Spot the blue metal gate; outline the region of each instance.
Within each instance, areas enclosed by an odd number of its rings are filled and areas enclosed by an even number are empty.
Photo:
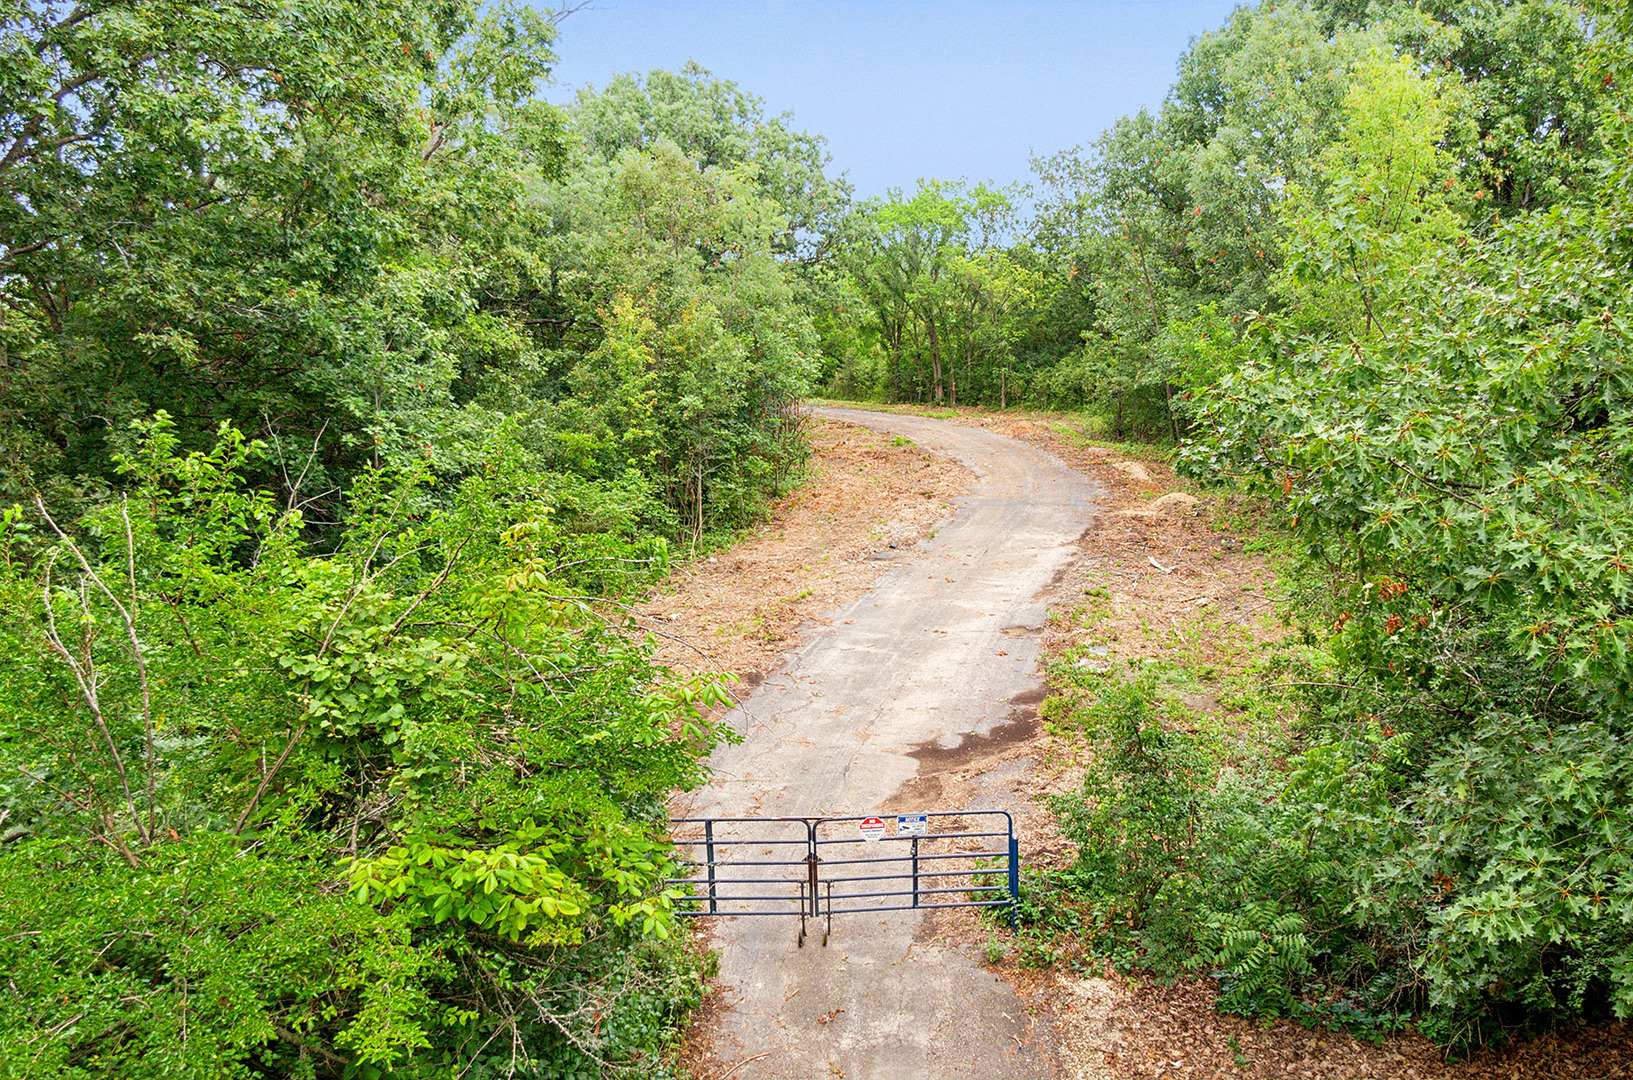
[[[805,943],[807,920],[824,920],[822,943],[826,946],[834,915],[963,907],[1008,909],[1014,922],[1019,891],[1019,857],[1012,817],[1007,811],[985,810],[893,815],[854,815],[833,817],[673,818],[672,835],[682,873],[669,882],[689,890],[678,898],[680,914],[692,916],[727,915],[799,916],[798,945]]]

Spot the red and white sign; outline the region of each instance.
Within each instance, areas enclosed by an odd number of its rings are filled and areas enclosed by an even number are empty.
[[[858,827],[863,838],[869,841],[879,840],[885,834],[885,821],[879,817],[869,817],[861,820]]]

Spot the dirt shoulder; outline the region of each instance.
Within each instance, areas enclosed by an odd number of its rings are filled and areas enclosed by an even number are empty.
[[[1141,659],[1177,661],[1204,676],[1187,690],[1186,704],[1203,723],[1231,722],[1230,683],[1260,644],[1287,633],[1275,616],[1276,578],[1259,554],[1243,508],[1186,488],[1165,464],[1139,449],[1095,444],[1065,418],[1045,414],[936,410],[930,414],[1041,446],[1098,482],[1105,495],[1101,515],[1080,539],[1077,559],[1042,596],[1050,610],[1043,651],[1051,665],[1107,665]],[[1432,1043],[1410,1034],[1377,1045],[1283,1021],[1270,1024],[1216,1013],[1211,979],[1169,985],[1027,956],[1008,935],[961,913],[938,913],[920,932],[928,940],[990,954],[993,970],[1016,986],[1034,1020],[1060,1033],[1063,1076],[1086,1080],[1115,1077],[1168,1078],[1560,1078],[1633,1077],[1633,1031],[1625,1024],[1581,1027],[1545,1035],[1459,1063],[1445,1063]],[[964,469],[898,438],[831,421],[811,421],[814,466],[810,482],[781,502],[766,525],[713,560],[680,569],[646,608],[670,638],[664,655],[675,667],[731,671],[753,687],[800,639],[800,630],[873,585],[893,543],[903,549],[932,534],[971,479]],[[1007,806],[1015,811],[1026,865],[1061,865],[1073,855],[1041,800],[1076,786],[1080,748],[1072,739],[1051,733],[1029,701],[992,738],[919,758],[919,775],[900,793],[903,806]],[[717,1077],[707,1046],[724,1004],[717,993],[701,1013],[685,1061],[700,1079]]]
[[[953,512],[951,503],[974,479],[967,469],[900,438],[818,418],[805,419],[812,453],[808,482],[776,502],[767,521],[730,548],[705,559],[680,566],[642,609],[649,623],[661,633],[658,661],[685,672],[714,671],[737,675],[746,690],[757,684],[799,640],[799,627],[822,622],[824,615],[869,589],[889,562],[889,552],[913,546]]]

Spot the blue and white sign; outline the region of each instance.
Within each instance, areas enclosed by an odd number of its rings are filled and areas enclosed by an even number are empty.
[[[897,836],[921,836],[929,834],[927,813],[898,815],[896,832]]]

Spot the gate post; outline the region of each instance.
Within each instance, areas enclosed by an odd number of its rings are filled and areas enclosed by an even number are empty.
[[[806,822],[807,832],[808,853],[806,858],[810,896],[810,914],[814,917],[821,916],[820,901],[818,896],[819,880],[816,830],[820,821],[808,819]]]
[[[1018,840],[1014,834],[1012,821],[1011,820],[1008,844],[1009,852],[1008,882],[1011,905],[1011,914],[1012,930],[1019,932],[1019,857]]]
[[[915,834],[911,840],[912,891],[912,907],[917,908],[920,902],[919,889],[919,837]]]
[[[713,833],[713,820],[709,819],[704,821],[709,905],[710,914],[717,914],[716,869],[716,863]]]

